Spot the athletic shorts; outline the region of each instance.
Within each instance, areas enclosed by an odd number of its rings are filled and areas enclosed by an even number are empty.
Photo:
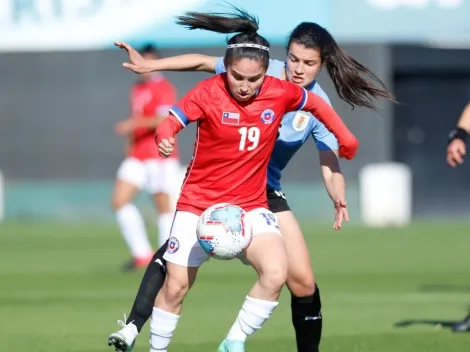
[[[282,192],[277,190],[267,189],[267,193],[268,203],[269,209],[274,213],[276,213],[290,210],[290,208],[288,204],[285,196]]]
[[[179,163],[176,159],[172,159],[156,160],[158,159],[141,160],[131,157],[127,157],[121,164],[117,172],[117,179],[127,182],[134,185],[140,189],[148,192],[152,194],[161,193],[171,194],[174,193],[174,185],[175,179],[178,179]]]
[[[167,249],[163,257],[166,261],[183,266],[190,267],[199,267],[210,258],[200,246],[197,240],[196,231],[199,216],[189,212],[181,211],[177,211],[174,218]],[[281,236],[275,215],[269,210],[263,208],[260,208],[247,212],[247,221],[252,225],[252,236],[263,233],[272,233]],[[243,258],[239,258],[246,264],[249,264]]]

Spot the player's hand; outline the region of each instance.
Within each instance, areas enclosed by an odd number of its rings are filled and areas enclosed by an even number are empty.
[[[349,222],[349,215],[348,213],[346,201],[341,199],[339,199],[334,202],[334,207],[335,221],[333,227],[334,229],[338,231],[341,229],[343,221]]]
[[[129,119],[127,120],[121,121],[116,124],[115,126],[115,130],[116,134],[121,135],[125,135],[129,134],[133,131],[134,127],[134,125],[133,120]]]
[[[131,70],[136,73],[145,73],[152,72],[152,70],[149,66],[147,60],[142,57],[133,47],[128,44],[124,42],[116,41],[115,46],[119,47],[127,52],[129,59],[130,63],[123,63],[123,67],[127,68]]]
[[[165,158],[169,157],[173,151],[174,150],[175,140],[174,138],[171,138],[167,139],[162,139],[158,145],[160,155]]]
[[[450,166],[455,167],[463,163],[464,162],[463,158],[466,154],[466,147],[465,142],[460,139],[453,139],[455,140],[451,141],[447,149],[447,161]]]

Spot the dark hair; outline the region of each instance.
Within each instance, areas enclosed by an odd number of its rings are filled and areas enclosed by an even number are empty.
[[[191,30],[198,29],[202,29],[220,33],[240,33],[235,35],[228,40],[228,44],[251,44],[260,45],[269,48],[270,44],[266,39],[258,34],[258,18],[237,7],[230,5],[232,11],[228,13],[208,13],[188,12],[183,16],[178,16],[176,23],[185,26]],[[269,64],[269,51],[254,47],[236,47],[227,49],[225,55],[225,64],[229,65],[235,60],[243,58],[256,60],[261,62],[266,70]]]
[[[139,50],[140,54],[153,54],[159,56],[159,51],[157,47],[152,44],[146,44]]]
[[[309,48],[319,49],[322,62],[325,62],[328,73],[334,84],[339,97],[348,103],[354,108],[355,105],[372,109],[377,110],[372,99],[383,98],[396,102],[395,98],[387,89],[385,85],[374,73],[351,57],[339,47],[332,35],[324,28],[316,23],[308,22],[303,22],[296,27],[292,32],[289,37],[287,49],[288,51],[292,43],[297,43]],[[364,78],[362,75],[366,76],[368,79]]]

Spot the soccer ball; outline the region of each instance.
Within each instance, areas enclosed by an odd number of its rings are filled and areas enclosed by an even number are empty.
[[[228,203],[220,203],[210,207],[203,212],[199,219],[196,230],[198,242],[203,250],[212,257],[218,259],[227,260],[235,258],[241,254],[249,245],[252,239],[251,227],[246,224],[246,212],[241,208],[235,205]]]

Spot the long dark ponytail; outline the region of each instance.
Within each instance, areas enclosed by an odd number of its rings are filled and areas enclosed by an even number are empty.
[[[225,59],[225,64],[229,65],[235,60],[246,58],[261,61],[266,70],[269,64],[269,42],[263,37],[258,34],[259,24],[258,18],[237,7],[230,5],[232,11],[227,13],[210,13],[188,12],[182,16],[178,16],[176,23],[185,26],[191,30],[200,29],[221,33],[238,33],[228,40],[229,45],[251,44],[253,46],[235,46],[226,50]]]
[[[390,93],[385,85],[374,73],[351,57],[339,47],[332,35],[324,28],[316,23],[308,22],[303,22],[296,27],[292,32],[289,38],[288,45],[288,50],[293,42],[298,43],[308,48],[315,48],[319,49],[322,62],[324,62],[329,75],[333,82],[339,97],[348,103],[354,108],[354,105],[377,110],[373,100],[379,98],[384,98],[396,103],[394,96]]]

